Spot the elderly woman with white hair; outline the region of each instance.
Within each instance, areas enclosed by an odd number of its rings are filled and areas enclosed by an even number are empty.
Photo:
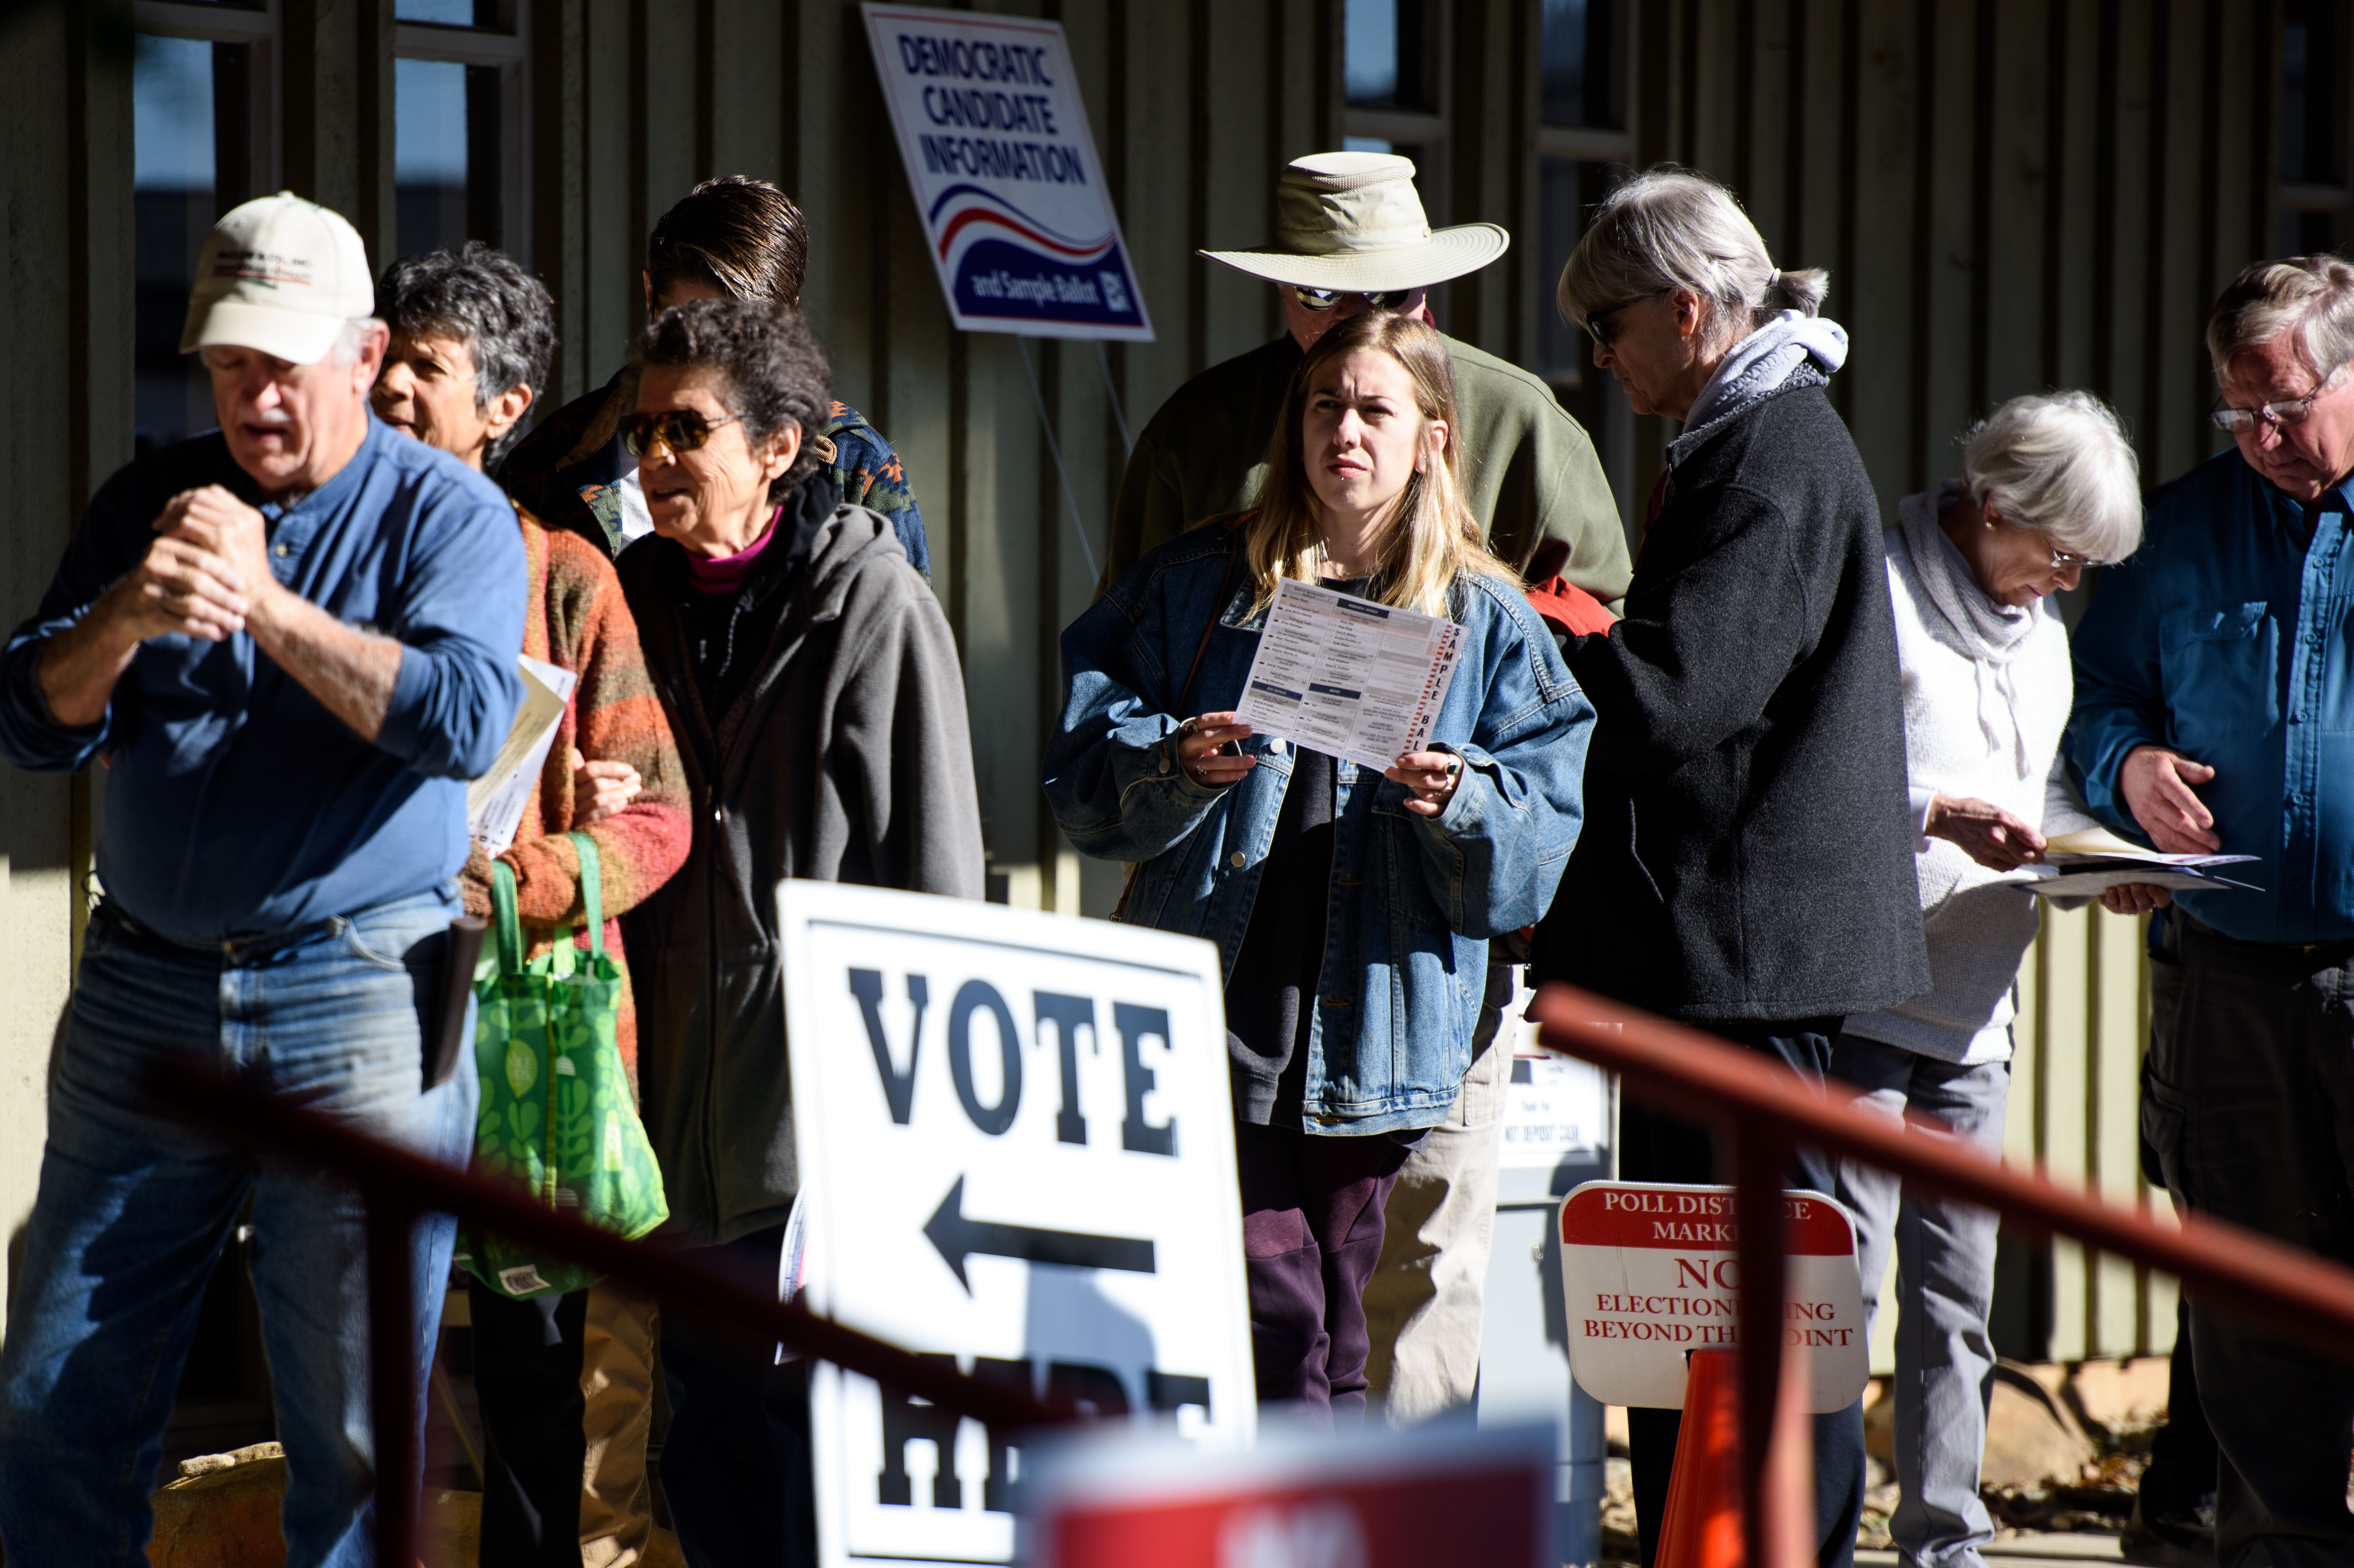
[[[1845,1017],[1894,1006],[1930,989],[1905,810],[1906,758],[1897,650],[1877,499],[1851,440],[1824,392],[1845,356],[1845,333],[1818,314],[1827,277],[1779,269],[1731,195],[1700,175],[1668,168],[1633,178],[1599,205],[1562,276],[1560,302],[1594,339],[1594,362],[1621,382],[1636,411],[1679,419],[1620,622],[1573,644],[1566,662],[1598,714],[1585,775],[1586,825],[1537,944],[1536,970],[1692,1023],[1821,1081]],[[1816,1511],[1824,1565],[1851,1563],[1865,1466],[1860,1407],[1815,1417]],[[1620,1119],[1620,1171],[1632,1180],[1710,1182],[1718,1171],[1708,1132],[1631,1099]],[[1676,1411],[1630,1411],[1635,1492],[1647,1561],[1653,1554],[1681,1420]],[[1819,1152],[1800,1152],[1793,1184],[1832,1192],[1837,1171]]]
[[[2122,560],[2137,547],[2143,524],[2136,458],[2111,411],[2087,393],[2064,392],[2012,398],[1968,434],[1960,477],[1903,500],[1884,541],[1900,657],[1919,896],[1934,987],[1892,1008],[1848,1018],[1834,1045],[1831,1075],[1864,1090],[1863,1105],[1895,1119],[1909,1108],[1992,1154],[2000,1146],[2012,1049],[2013,982],[2038,927],[2037,899],[2007,874],[2041,856],[2048,833],[2098,826],[2071,795],[2056,758],[2071,708],[2073,680],[2067,632],[2049,596],[2075,587],[2084,566]],[[1845,1162],[1836,1194],[1855,1217],[1869,1319],[1893,1246],[1898,1260],[1894,1459],[1903,1498],[1890,1528],[1902,1562],[1935,1568],[1977,1564],[1994,1527],[1978,1490],[1994,1354],[1988,1333],[1999,1221],[1993,1211],[1903,1189],[1892,1172]],[[2137,910],[2167,895],[2137,885],[2103,895],[2112,909]]]

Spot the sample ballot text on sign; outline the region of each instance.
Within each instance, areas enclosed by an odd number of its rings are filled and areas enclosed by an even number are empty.
[[[1688,1352],[1739,1346],[1734,1188],[1596,1181],[1579,1185],[1561,1204],[1559,1219],[1570,1364],[1577,1383],[1601,1404],[1662,1408],[1682,1407]],[[1809,1408],[1818,1414],[1841,1410],[1860,1397],[1868,1376],[1868,1355],[1852,1229],[1843,1209],[1819,1194],[1793,1192],[1784,1194],[1787,1257],[1784,1314],[1786,1344],[1804,1351],[1809,1373]]]
[[[846,885],[787,881],[779,892],[794,1118],[806,1234],[801,1291],[811,1308],[918,1352],[954,1358],[964,1371],[1164,1425],[1202,1449],[1246,1446],[1257,1427],[1219,970],[1213,945],[1170,934],[978,903]],[[1009,1563],[1015,1547],[1011,1489],[1022,1477],[1021,1449],[978,1425],[822,1362],[810,1375],[822,1559],[829,1564]]]
[[[1102,174],[1061,26],[1052,20],[870,4],[862,10],[910,187],[956,328],[1076,338],[1150,341],[1153,335]]]

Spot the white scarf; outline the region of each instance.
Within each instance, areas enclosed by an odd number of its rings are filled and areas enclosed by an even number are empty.
[[[2026,736],[2019,718],[2018,693],[2012,677],[2015,658],[2049,610],[2042,599],[2024,608],[1999,604],[1982,589],[1964,556],[1938,523],[1940,512],[1963,499],[1960,481],[1948,479],[1933,492],[1902,498],[1898,507],[1899,525],[1919,582],[1945,624],[1940,639],[1972,659],[1977,676],[1978,720],[1991,756],[2009,746],[2022,778],[2030,767]]]

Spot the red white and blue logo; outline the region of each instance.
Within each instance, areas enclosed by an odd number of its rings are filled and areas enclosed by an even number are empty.
[[[958,328],[1085,338],[1150,340],[1151,329],[1108,194],[1058,24],[870,4],[864,9],[901,153],[948,302]]]
[[[977,185],[960,182],[934,201],[929,214],[938,258],[945,269],[959,312],[965,315],[1003,317],[1015,321],[1046,319],[1134,327],[1145,325],[1140,302],[1117,230],[1087,239],[1059,234],[1002,197]]]

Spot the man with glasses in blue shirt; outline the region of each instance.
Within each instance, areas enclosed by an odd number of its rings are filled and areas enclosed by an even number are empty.
[[[2143,1082],[2142,1132],[2178,1204],[2354,1264],[2354,535],[2347,499],[2354,457],[2354,264],[2327,255],[2252,265],[2221,293],[2210,317],[2206,342],[2222,395],[2212,417],[2236,441],[2151,499],[2143,548],[2126,564],[2107,568],[2073,643],[2078,689],[2068,748],[2094,810],[2168,853],[2237,853],[2258,857],[2233,874],[2263,890],[2180,893],[2152,935],[2153,1022]],[[2354,1562],[2354,1520],[2345,1499],[2354,1440],[2354,1372],[2234,1315],[2191,1303],[2189,1319],[2197,1383],[2220,1446],[2214,1561],[2292,1567]]]
[[[489,769],[518,706],[525,566],[512,511],[487,479],[373,419],[366,398],[387,346],[360,236],[338,215],[283,192],[232,209],[207,239],[182,344],[208,369],[221,429],[162,449],[118,471],[95,495],[37,611],[0,649],[0,756],[24,768],[61,772],[106,764],[101,880],[49,1086],[47,1148],[0,1357],[0,1542],[12,1566],[143,1563],[155,1467],[205,1285],[233,1229],[249,1214],[252,1273],[289,1475],[281,1519],[290,1568],[374,1562],[373,1497],[414,1505],[418,1478],[377,1476],[370,1436],[364,1213],[349,1191],[190,1133],[144,1099],[148,1068],[164,1060],[214,1068],[282,1093],[351,1128],[461,1168],[472,1150],[476,1106],[470,1011],[461,1034],[439,1030],[450,937],[468,843],[465,781]],[[428,1367],[450,1266],[455,1223],[439,1214],[413,1230],[414,1351]]]

